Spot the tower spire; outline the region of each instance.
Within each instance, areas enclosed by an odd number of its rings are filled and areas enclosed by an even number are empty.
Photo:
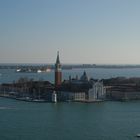
[[[61,65],[59,57],[59,52],[58,50],[57,55],[55,67],[55,86],[58,87],[61,85],[62,78]]]
[[[59,53],[59,51],[57,51],[57,55],[56,64],[60,64]]]

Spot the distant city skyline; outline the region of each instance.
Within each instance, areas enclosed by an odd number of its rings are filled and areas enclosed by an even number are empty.
[[[22,0],[0,0],[0,20],[1,18],[0,27],[0,63],[54,63],[56,58],[57,51],[61,52],[60,53],[60,58],[62,63],[69,64],[140,64],[140,20],[139,16],[140,12],[140,0]]]

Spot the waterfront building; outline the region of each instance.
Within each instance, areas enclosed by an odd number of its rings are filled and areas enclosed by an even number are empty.
[[[76,101],[85,101],[86,99],[86,93],[84,92],[75,92],[73,93],[74,97],[73,100]]]
[[[57,54],[57,57],[55,65],[55,87],[57,88],[61,85],[62,81],[62,74],[61,65],[59,57],[59,51]]]
[[[86,96],[85,92],[75,91],[58,91],[57,94],[57,100],[60,101],[85,101],[85,94]]]
[[[88,94],[88,98],[90,101],[99,100],[104,100],[106,95],[106,90],[104,86],[103,87],[103,82],[102,81],[98,81],[94,83],[91,89],[89,89]]]
[[[140,86],[133,84],[124,84],[120,85],[117,85],[111,86],[107,88],[107,93],[106,95],[108,99],[113,100],[119,100],[123,101],[132,100],[140,100]]]
[[[83,75],[78,79],[77,75],[76,78],[71,78],[71,76],[70,75],[69,80],[65,80],[62,84],[59,90],[61,91],[61,98],[63,98],[63,100],[68,99],[66,100],[81,101],[95,101],[104,100],[106,96],[106,91],[102,81],[92,80],[94,79],[89,79],[86,72],[84,71]]]

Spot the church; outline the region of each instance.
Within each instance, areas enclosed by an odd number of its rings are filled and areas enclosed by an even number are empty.
[[[71,78],[71,76],[70,75],[68,80],[66,80],[62,81],[62,70],[59,55],[59,51],[57,54],[57,57],[55,65],[55,94],[53,94],[53,100],[55,96],[55,101],[75,101],[88,102],[101,101],[105,100],[106,90],[104,86],[102,81],[96,80],[94,80],[88,77],[86,71],[84,71],[82,76],[79,78],[77,75],[75,78]]]

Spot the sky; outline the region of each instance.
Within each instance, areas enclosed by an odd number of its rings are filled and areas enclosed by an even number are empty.
[[[54,63],[56,59],[57,51],[61,52],[60,53],[60,58],[62,63],[73,64],[140,64],[140,0],[0,0],[0,63]]]

